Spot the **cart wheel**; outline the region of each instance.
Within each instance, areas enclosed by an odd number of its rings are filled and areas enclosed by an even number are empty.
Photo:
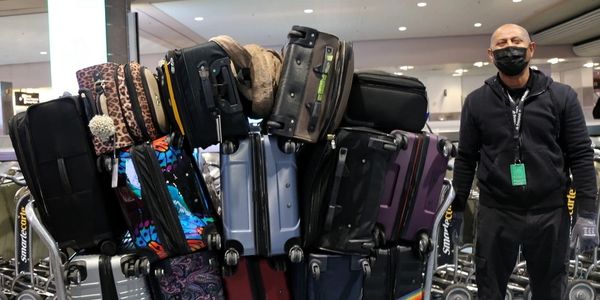
[[[288,254],[291,262],[294,263],[299,263],[303,261],[304,255],[303,251],[298,245],[294,245],[289,251]]]
[[[295,152],[297,147],[296,142],[289,140],[287,140],[284,144],[284,153],[289,154],[291,154]]]
[[[567,288],[568,300],[594,300],[596,295],[595,290],[588,280],[573,280],[568,284]]]
[[[222,242],[221,235],[218,233],[212,233],[207,237],[209,237],[208,246],[209,250],[220,250],[222,246]]]
[[[371,274],[371,267],[368,260],[366,260],[366,259],[362,261],[362,267],[365,278],[369,278]]]
[[[313,278],[318,281],[320,277],[320,266],[316,261],[312,261],[314,262],[311,262],[310,266]]]
[[[506,294],[504,299],[507,300],[513,300],[513,295],[512,291],[511,291],[507,289]]]
[[[15,299],[16,300],[42,300],[42,298],[38,293],[33,290],[29,289],[26,289],[18,294]]]
[[[466,286],[462,284],[454,284],[449,286],[444,290],[443,295],[443,299],[446,300],[472,300],[473,298],[471,294],[468,290]]]
[[[528,285],[527,285],[524,291],[523,295],[523,299],[526,300],[531,300],[532,298],[531,287]]]
[[[227,266],[234,266],[238,264],[239,260],[239,255],[238,251],[232,248],[229,248],[225,253],[225,262]]]
[[[222,148],[223,154],[231,154],[235,152],[235,146],[233,142],[231,141],[223,141],[222,144]]]
[[[80,268],[78,266],[72,265],[68,267],[67,274],[67,278],[69,283],[72,284],[80,284],[83,280]]]

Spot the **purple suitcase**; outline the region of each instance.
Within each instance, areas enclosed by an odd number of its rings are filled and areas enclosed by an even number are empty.
[[[439,204],[441,191],[449,157],[453,155],[454,149],[451,143],[444,137],[426,133],[413,133],[397,130],[391,133],[405,140],[406,147],[399,150],[387,170],[385,177],[385,183],[378,216],[378,223],[382,226],[386,241],[403,241],[410,242],[420,240],[422,233],[426,233],[428,238],[431,235],[435,214]]]

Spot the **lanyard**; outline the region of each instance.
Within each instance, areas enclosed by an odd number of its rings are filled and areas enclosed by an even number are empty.
[[[510,103],[512,113],[514,128],[513,137],[515,146],[514,151],[515,162],[520,162],[520,153],[521,137],[520,139],[523,111],[525,98],[529,95],[529,90],[526,90],[519,101],[516,103],[509,93],[507,93]]]

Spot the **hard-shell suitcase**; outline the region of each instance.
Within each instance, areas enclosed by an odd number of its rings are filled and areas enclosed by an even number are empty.
[[[154,295],[154,299],[176,300],[174,299],[202,300],[206,299],[213,300],[225,300],[224,291],[220,265],[217,253],[209,251],[199,251],[187,255],[169,258],[160,261],[153,264],[153,269],[151,273],[153,286],[155,291]]]
[[[426,239],[431,235],[435,214],[441,199],[441,192],[449,158],[455,151],[453,146],[445,137],[427,133],[412,133],[404,131],[396,130],[391,133],[406,142],[406,147],[396,152],[393,160],[386,168],[384,191],[381,199],[378,218],[378,222],[383,228],[386,240],[393,241],[415,242],[421,239]]]
[[[215,218],[217,217],[202,177],[196,173],[192,160],[180,146],[179,138],[174,136],[164,136],[152,142],[135,146],[130,149],[119,152],[118,183],[116,190],[130,232],[136,247],[160,258],[183,255],[190,252],[206,248],[219,248],[221,243]]]
[[[252,255],[269,256],[287,254],[294,263],[302,260],[303,253],[300,247],[300,231],[299,204],[297,196],[297,170],[295,152],[285,153],[283,144],[278,142],[278,137],[270,135],[262,135],[257,132],[252,132],[248,137],[236,142],[223,144],[221,151],[221,181],[223,202],[222,207],[226,250],[225,257],[227,265],[235,265],[240,255],[248,256]]]
[[[366,278],[371,277],[371,268],[368,257],[360,256],[340,255],[310,254],[305,263],[295,265],[291,267],[289,275],[293,293],[293,299],[298,300],[319,300],[323,299],[340,300],[347,300],[370,299],[362,297],[363,284]]]
[[[125,255],[118,255],[113,257],[102,255],[77,255],[69,262],[65,268],[68,282],[68,292],[73,299],[152,299],[147,279],[147,275],[150,270],[150,265],[147,259],[138,257],[134,255],[129,254]]]
[[[293,26],[288,35],[288,42],[284,51],[284,60],[278,89],[272,114],[267,124],[270,130],[274,134],[302,141],[313,143],[324,138],[326,134],[333,133],[339,125],[346,107],[351,84],[354,65],[354,58],[351,44],[340,40],[335,36],[306,27],[298,26]]]
[[[26,112],[17,114],[9,122],[10,137],[18,159],[21,170],[34,197],[37,201],[41,219],[60,246],[78,249],[100,247],[104,254],[113,254],[116,249],[115,239],[125,230],[122,215],[119,210],[118,202],[111,190],[108,179],[97,171],[94,153],[79,97],[66,97],[30,106]]]
[[[390,248],[376,249],[370,258],[371,272],[370,277],[366,278],[364,284],[363,299],[377,300],[413,299],[406,296],[414,296],[421,295],[425,262],[422,256],[418,254],[410,247],[399,246],[395,246]]]
[[[355,73],[346,111],[342,122],[343,126],[363,126],[373,128],[387,132],[398,129],[414,132],[420,132],[423,128],[428,117],[428,100],[425,86],[416,78],[403,75],[396,75],[381,71],[366,71]]]
[[[226,272],[224,278],[227,299],[262,300],[290,300],[291,296],[284,270],[285,268],[285,261],[271,258],[247,257],[242,257],[238,265],[232,269],[228,267],[225,268]]]
[[[164,82],[167,86],[168,96],[179,131],[184,134],[192,147],[200,147],[204,148],[232,137],[241,137],[247,135],[249,124],[244,114],[235,81],[234,74],[230,67],[231,62],[225,51],[216,42],[208,42],[192,47],[168,52],[162,67]]]
[[[319,144],[307,154],[303,154],[303,159],[299,163],[306,167],[302,177],[301,200],[302,206],[303,236],[305,247],[316,248],[340,253],[368,255],[377,242],[376,224],[379,204],[384,187],[384,178],[386,167],[400,146],[395,136],[365,128],[341,128],[333,140]]]

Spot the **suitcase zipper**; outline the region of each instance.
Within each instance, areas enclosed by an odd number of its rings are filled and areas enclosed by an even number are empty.
[[[260,271],[259,263],[258,259],[254,258],[247,258],[246,260],[248,272],[248,276],[250,284],[252,291],[253,300],[265,300],[266,298],[263,279],[262,280],[262,275]]]
[[[125,78],[125,84],[128,90],[129,95],[133,113],[135,121],[140,129],[144,141],[148,141],[151,139],[147,128],[145,124],[143,116],[141,107],[139,101],[137,91],[133,82],[133,77],[131,73],[131,64],[126,64],[124,68]]]
[[[343,67],[345,67],[344,63],[346,59],[346,46],[345,42],[340,42],[340,46],[338,49],[338,55],[335,67],[336,67],[336,74],[340,75],[334,77],[333,87],[334,89],[332,93],[331,105],[327,107],[331,109],[325,109],[326,115],[331,116],[326,122],[325,126],[323,128],[326,130],[322,133],[325,134],[332,132],[335,129],[332,126],[336,118],[336,111],[337,113],[342,102],[339,98],[342,90],[343,79],[346,77],[345,74],[348,71]],[[340,71],[345,71],[341,75]]]
[[[403,185],[399,208],[398,215],[394,222],[391,240],[397,240],[401,235],[401,227],[404,222],[407,212],[407,206],[410,199],[411,190],[413,186],[414,176],[416,166],[419,155],[420,147],[420,141],[421,137],[418,133],[414,142],[409,160],[410,163],[407,167],[407,174]]]
[[[175,98],[174,91],[173,83],[171,79],[171,73],[175,77],[174,68],[174,61],[172,55],[169,61],[163,64],[163,73],[165,82],[167,86],[167,91],[168,89],[170,103],[177,126],[181,134],[184,135],[186,134],[179,113]],[[169,56],[169,54],[174,55],[170,52],[166,55]]]
[[[250,136],[251,150],[252,154],[253,192],[253,196],[255,204],[255,241],[258,255],[270,256],[270,233],[269,210],[269,205],[266,182],[265,178],[266,170],[264,159],[265,153],[260,133],[252,133]]]
[[[148,80],[155,80],[155,78],[150,79],[146,77],[146,72],[145,74],[146,67],[141,67],[140,71],[141,75],[144,92],[147,100],[148,105],[150,109],[151,118],[154,126],[159,132],[164,133],[158,121],[158,118],[156,114],[156,107],[154,103],[154,99],[155,100],[152,96],[150,92],[150,88],[148,84]],[[156,105],[160,106],[160,102],[158,100]]]
[[[155,157],[154,149],[148,143],[131,148],[131,155],[138,178],[142,187],[143,195],[142,199],[154,221],[158,235],[163,244],[165,249],[169,255],[189,253],[189,249],[176,211],[172,204],[172,200],[166,188],[164,177],[162,176],[161,169]]]
[[[123,111],[124,103],[121,101],[123,101],[120,96],[118,85],[119,82],[118,77],[118,67],[116,67],[113,75],[113,79],[116,87],[115,93],[116,93],[117,100],[120,106],[118,112],[119,112],[121,121],[124,123],[127,132],[128,132],[132,139],[137,136],[130,127]],[[108,105],[108,97],[106,97],[106,92],[104,92],[105,96],[107,100],[107,107]],[[116,140],[115,143],[111,146],[116,149]],[[108,111],[107,114],[108,116]]]
[[[99,278],[101,289],[102,299],[115,299],[113,300],[119,299],[118,296],[111,264],[111,257],[104,255],[99,255]]]

